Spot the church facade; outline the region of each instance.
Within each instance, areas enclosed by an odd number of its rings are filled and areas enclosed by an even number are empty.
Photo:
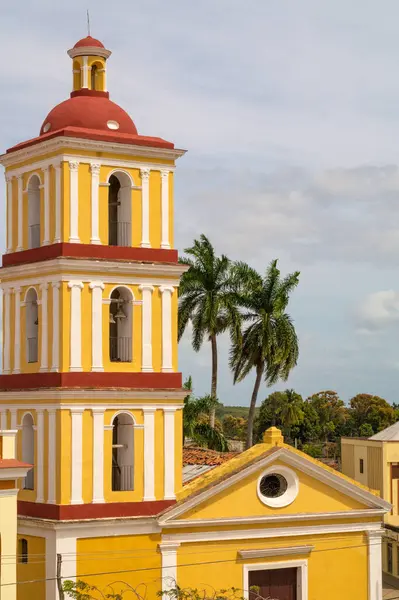
[[[17,430],[17,459],[35,467],[25,476],[18,498],[18,540],[25,545],[27,560],[17,565],[19,600],[58,598],[57,577],[86,580],[103,589],[114,580],[123,580],[134,587],[145,586],[147,598],[175,582],[184,587],[238,588],[249,599],[252,585],[280,600],[344,599],[381,600],[381,522],[390,505],[375,493],[284,444],[278,429],[266,432],[264,442],[188,484],[182,486],[182,410],[185,393],[178,368],[177,315],[179,278],[184,271],[174,247],[174,177],[176,160],[185,153],[164,139],[140,135],[128,113],[110,100],[107,88],[107,61],[111,52],[89,35],[68,51],[72,64],[72,91],[69,99],[52,109],[42,124],[39,136],[10,148],[0,159],[5,169],[7,192],[7,247],[1,271],[3,298],[3,372],[0,378],[0,430]]]

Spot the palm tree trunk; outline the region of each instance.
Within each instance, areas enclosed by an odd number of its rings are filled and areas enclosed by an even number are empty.
[[[211,396],[214,401],[217,397],[217,370],[218,366],[217,345],[216,335],[212,334],[210,337],[212,352],[212,369],[211,392]],[[210,424],[211,428],[215,429],[215,407],[212,407],[210,414]]]
[[[257,365],[256,372],[256,378],[252,394],[248,417],[247,431],[246,446],[247,449],[253,446],[253,428],[254,424],[255,410],[257,399],[258,394],[261,382],[264,368],[264,363],[263,361]]]

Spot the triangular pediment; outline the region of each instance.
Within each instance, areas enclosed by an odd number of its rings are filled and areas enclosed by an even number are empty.
[[[203,522],[258,519],[268,521],[300,518],[309,515],[331,518],[350,514],[353,518],[367,514],[377,516],[389,510],[390,505],[370,490],[302,453],[285,446],[268,450],[247,464],[243,458],[238,466],[232,459],[230,472],[227,463],[215,469],[208,478],[204,477],[202,486],[201,476],[178,497],[178,504],[165,512],[159,519],[160,524],[167,524],[199,521]],[[287,487],[280,500],[266,497],[262,493],[259,486],[265,476],[275,474],[282,477]]]

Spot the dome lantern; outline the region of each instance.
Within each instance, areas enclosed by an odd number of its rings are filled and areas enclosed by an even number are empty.
[[[111,54],[111,51],[105,48],[103,43],[89,35],[77,42],[74,47],[68,50],[68,54],[73,61],[73,95],[77,92],[90,90],[94,94],[97,92],[103,94],[107,92],[106,85],[106,61]]]

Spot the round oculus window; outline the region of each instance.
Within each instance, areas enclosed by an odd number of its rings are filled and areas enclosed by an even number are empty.
[[[119,128],[119,124],[118,122],[113,120],[109,120],[107,123],[107,127],[112,130],[118,130]]]
[[[44,125],[43,130],[43,132],[46,133],[50,130],[51,126],[51,124],[52,123],[48,122]]]
[[[260,480],[259,487],[260,494],[266,498],[279,498],[286,492],[288,487],[288,483],[284,476],[278,473],[273,473],[266,475]]]

